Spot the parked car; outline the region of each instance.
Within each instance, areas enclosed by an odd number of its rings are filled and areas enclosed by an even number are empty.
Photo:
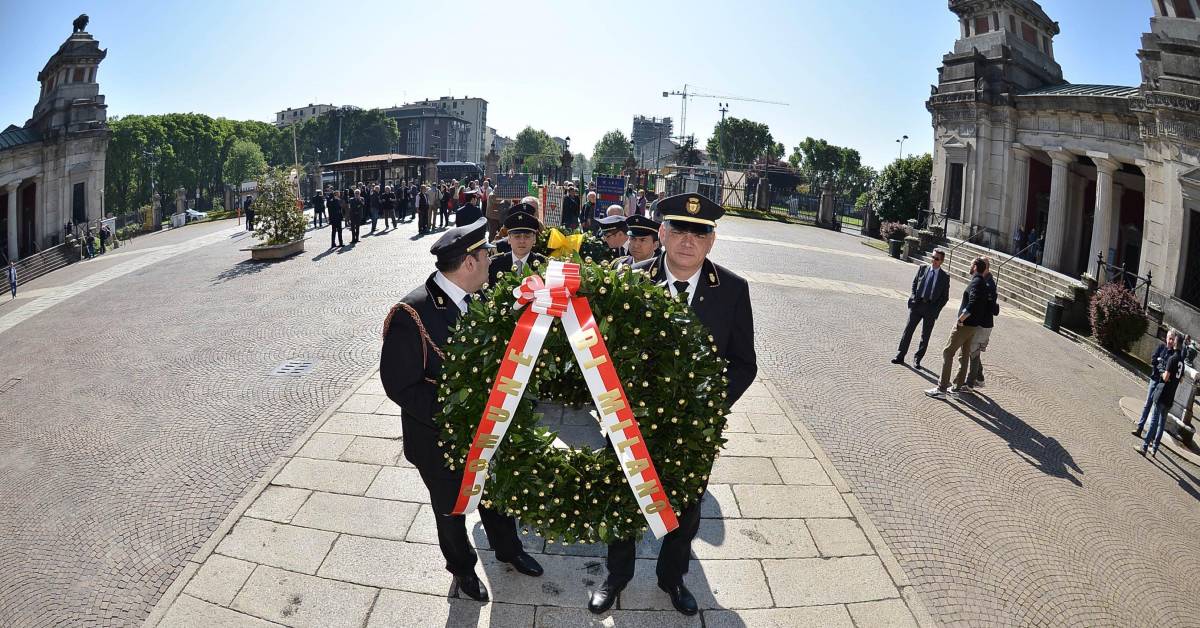
[[[203,212],[192,209],[186,209],[186,218],[187,222],[203,221],[207,219],[208,215],[207,212]]]

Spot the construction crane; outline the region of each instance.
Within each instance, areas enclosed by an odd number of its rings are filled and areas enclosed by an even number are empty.
[[[689,91],[689,85],[685,84],[682,91],[662,91],[663,97],[677,96],[681,96],[682,104],[681,108],[680,131],[679,135],[681,139],[687,137],[686,132],[687,108],[689,98],[716,98],[724,100],[729,100],[779,105],[788,106],[788,103],[759,99],[738,97],[716,94],[700,93]]]

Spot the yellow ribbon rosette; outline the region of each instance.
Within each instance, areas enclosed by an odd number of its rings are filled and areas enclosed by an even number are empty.
[[[565,235],[556,228],[551,228],[548,239],[547,245],[551,252],[551,257],[560,259],[570,257],[572,253],[579,253],[584,239],[583,233],[579,233],[570,235]]]

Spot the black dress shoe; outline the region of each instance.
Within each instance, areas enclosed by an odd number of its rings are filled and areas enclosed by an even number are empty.
[[[682,582],[669,586],[659,583],[659,587],[667,593],[675,609],[685,615],[695,615],[698,611],[697,603],[693,595]]]
[[[914,369],[918,371],[922,369],[920,360],[915,360],[914,363]]]
[[[489,600],[489,595],[485,586],[479,578],[472,573],[469,577],[455,577],[459,591],[475,601],[486,602]]]
[[[608,610],[613,606],[628,583],[628,581],[614,581],[610,579],[606,579],[599,589],[593,593],[589,601],[588,610],[595,614],[602,614]]]
[[[900,365],[904,364],[904,360],[900,357],[896,357],[891,360],[891,363],[894,364]]]
[[[541,565],[527,553],[522,552],[513,559],[509,561],[500,561],[510,564],[519,572],[527,576],[538,577],[543,575],[544,571]]]
[[[1142,435],[1141,429],[1136,429],[1132,431],[1131,430],[1131,435],[1138,437],[1141,437]]]

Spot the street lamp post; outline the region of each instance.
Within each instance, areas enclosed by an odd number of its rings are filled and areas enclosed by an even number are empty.
[[[899,154],[898,159],[903,159],[903,146],[905,140],[909,139],[909,136],[903,134],[902,138],[895,140],[899,145]]]

